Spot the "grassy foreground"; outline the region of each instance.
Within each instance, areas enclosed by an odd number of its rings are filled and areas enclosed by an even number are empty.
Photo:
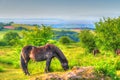
[[[84,49],[80,47],[80,46],[77,42],[77,44],[64,45],[56,44],[63,52],[67,58],[69,62],[70,69],[74,66],[82,66],[80,67],[87,66],[91,66],[95,67],[96,71],[96,73],[103,73],[105,77],[106,76],[110,76],[112,80],[117,80],[120,75],[120,71],[119,73],[120,67],[120,56],[117,56],[110,52],[107,52],[101,51],[101,53],[96,55],[97,56],[93,56],[93,54],[89,53],[85,53]],[[31,74],[31,76],[25,76],[20,67],[20,52],[21,48],[13,47],[0,47],[0,80],[27,80],[35,77],[39,75],[44,75],[45,61],[41,62],[35,62],[31,60],[28,65],[29,71]],[[54,58],[52,61],[51,66],[51,72],[64,72],[64,71],[61,66],[60,61],[59,63],[58,59]]]

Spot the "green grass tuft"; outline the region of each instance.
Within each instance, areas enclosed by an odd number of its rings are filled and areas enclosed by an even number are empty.
[[[3,67],[1,65],[0,67],[0,72],[4,72],[5,71]]]

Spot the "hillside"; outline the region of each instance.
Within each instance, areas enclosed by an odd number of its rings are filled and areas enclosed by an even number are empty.
[[[84,29],[85,28],[94,29],[95,28],[94,23],[93,21],[89,21],[79,20],[69,20],[57,19],[53,19],[45,18],[47,19],[33,18],[28,19],[16,18],[12,18],[14,19],[8,18],[0,18],[0,22],[6,23],[13,22],[17,24],[27,24],[32,25],[36,24],[39,25],[43,24],[51,26],[54,28],[79,28]]]

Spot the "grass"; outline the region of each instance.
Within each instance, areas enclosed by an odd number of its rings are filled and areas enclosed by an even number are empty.
[[[69,62],[69,65],[70,69],[74,66],[94,66],[96,68],[96,72],[99,73],[103,73],[108,76],[113,77],[114,80],[114,77],[119,76],[120,72],[119,73],[120,67],[120,56],[116,56],[109,52],[100,52],[102,53],[95,55],[97,56],[93,56],[93,54],[89,53],[85,53],[83,48],[80,47],[79,44],[75,44],[65,45],[56,44],[63,52],[67,58]],[[6,79],[19,80],[30,79],[32,76],[32,78],[36,76],[37,75],[42,75],[44,73],[45,65],[45,61],[37,62],[35,62],[31,60],[28,65],[29,73],[30,71],[31,75],[30,77],[25,76],[20,68],[20,47],[19,49],[16,47],[1,47],[0,50],[0,65],[3,65],[0,68],[0,80],[2,79],[8,80]],[[58,59],[54,58],[51,63],[51,68],[50,66],[51,72],[64,72],[64,71],[61,66],[60,61],[59,63]]]
[[[0,72],[0,80],[28,80],[29,78],[29,77],[24,75],[21,70],[22,69],[6,69],[6,71],[2,72]]]
[[[0,72],[3,72],[4,70],[4,69],[1,65],[0,67]]]

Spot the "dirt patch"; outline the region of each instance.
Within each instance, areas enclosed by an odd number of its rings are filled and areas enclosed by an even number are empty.
[[[76,66],[72,68],[73,69],[67,72],[62,73],[62,71],[60,74],[54,73],[48,73],[44,75],[36,77],[36,78],[30,80],[107,80],[105,79],[110,80],[110,78],[109,77],[105,77],[102,75],[97,75],[95,72],[94,68],[92,67],[78,67]]]

